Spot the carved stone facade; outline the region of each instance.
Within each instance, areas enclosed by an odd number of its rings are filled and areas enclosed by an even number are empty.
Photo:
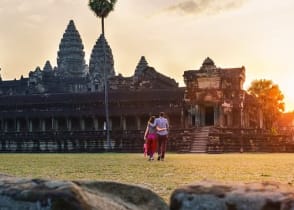
[[[184,79],[187,87],[185,93],[186,108],[188,112],[188,124],[194,126],[207,126],[230,127],[242,128],[257,127],[261,127],[258,105],[257,101],[251,96],[246,93],[243,88],[243,85],[245,81],[245,67],[235,68],[218,68],[208,56],[204,61],[199,70],[189,70],[184,72]],[[255,111],[256,112],[252,114],[250,110]]]

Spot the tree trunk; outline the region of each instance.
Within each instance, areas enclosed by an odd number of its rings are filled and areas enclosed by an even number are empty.
[[[104,17],[101,17],[101,21],[102,29],[102,33],[104,36]]]

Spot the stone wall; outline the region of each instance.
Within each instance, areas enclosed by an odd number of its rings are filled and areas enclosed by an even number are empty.
[[[213,133],[215,134],[210,134],[209,138],[208,149],[208,153],[218,153],[241,152],[294,152],[294,142],[291,135],[287,134],[279,135],[274,134],[258,133],[254,134],[222,133]]]
[[[110,149],[107,148],[106,135],[106,131],[73,131],[69,132],[64,131],[60,132],[16,132],[0,133],[0,152],[103,152]],[[125,131],[112,131],[110,135],[111,139],[112,151],[117,152],[143,152],[144,137],[144,130],[127,130]],[[168,145],[168,151],[176,152],[187,146],[183,140],[184,130],[172,130],[170,133]],[[190,145],[190,142],[186,143]]]
[[[254,183],[245,184],[243,183],[228,183],[208,182],[207,181],[180,187],[175,190],[171,196],[170,210],[243,210],[294,210],[294,204],[293,187],[289,185],[284,185],[272,182]]]

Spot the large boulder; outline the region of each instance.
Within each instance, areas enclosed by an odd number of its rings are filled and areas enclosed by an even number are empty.
[[[272,182],[240,184],[227,184],[208,181],[204,181],[196,184],[180,187],[172,193],[170,203],[170,210],[243,210],[294,210],[294,188],[289,185],[284,185]]]
[[[26,179],[13,177],[4,175],[0,175],[0,209],[19,210],[27,209],[30,210],[110,210],[148,210],[152,209],[157,210],[167,210],[169,209],[167,205],[160,197],[150,190],[140,186],[124,184],[115,182],[93,181],[57,181],[38,179]]]

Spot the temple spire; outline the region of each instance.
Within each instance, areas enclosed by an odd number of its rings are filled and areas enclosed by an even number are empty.
[[[101,34],[92,50],[89,66],[89,71],[91,76],[95,78],[99,78],[99,79],[103,80],[104,71],[103,70],[104,57],[103,44],[105,47],[105,64],[106,64],[105,68],[107,75],[107,77],[110,77],[115,76],[114,63],[112,52],[112,51],[103,34]]]
[[[52,72],[53,71],[52,66],[50,62],[50,61],[47,60],[44,66],[43,71],[46,72]]]
[[[76,28],[73,20],[70,20],[59,46],[57,61],[58,72],[60,76],[65,77],[82,77],[86,75],[86,67],[84,57],[85,56],[84,47],[79,33]]]
[[[201,68],[199,69],[204,71],[216,69],[216,65],[215,65],[213,60],[209,57],[207,57],[203,62]]]
[[[147,68],[148,67],[148,63],[145,58],[146,57],[142,56],[141,57],[136,67],[135,72],[135,76],[137,76],[141,74],[143,70]]]

